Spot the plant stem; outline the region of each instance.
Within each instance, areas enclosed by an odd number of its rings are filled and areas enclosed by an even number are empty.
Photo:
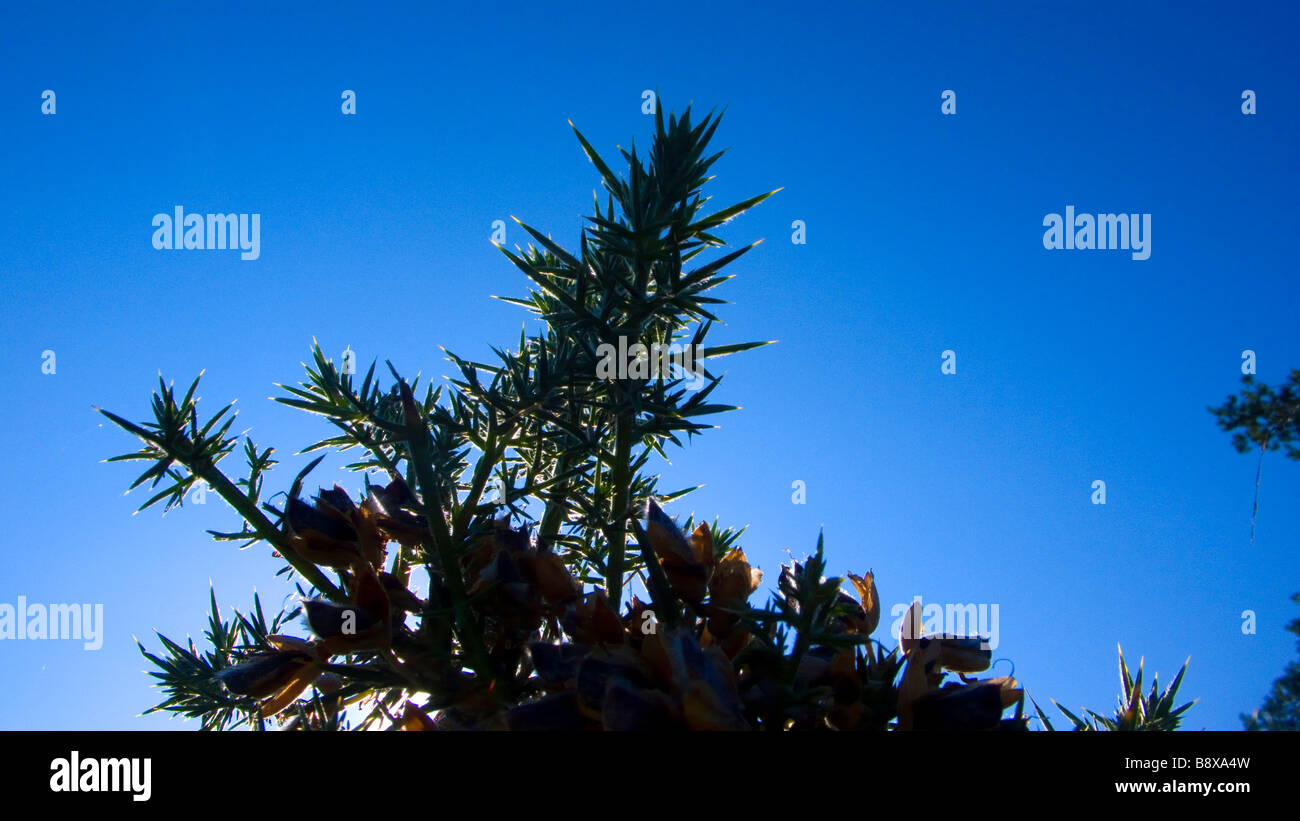
[[[626,542],[628,512],[631,486],[630,465],[634,414],[623,410],[616,419],[615,426],[614,495],[612,513],[613,519],[607,537],[609,549],[606,578],[609,601],[616,611],[621,610],[621,605]]]
[[[444,510],[438,495],[438,484],[432,470],[427,427],[421,422],[408,424],[408,443],[413,467],[422,499],[426,520],[438,554],[450,595],[458,635],[476,671],[493,680],[495,676],[480,631],[469,610],[468,595]]]
[[[551,499],[546,506],[539,527],[538,536],[552,543],[560,528],[560,518],[566,506],[570,483],[566,480],[557,484],[551,495]],[[570,469],[569,456],[561,455],[558,460],[555,475],[562,476]]]
[[[495,414],[489,409],[491,416],[489,420],[488,431],[483,450],[476,464],[470,488],[458,512],[453,518],[452,541],[457,542],[463,540],[464,536],[485,489],[493,467],[500,460],[502,448],[498,446],[498,435]]]
[[[289,544],[282,534],[246,495],[237,488],[223,473],[210,463],[195,463],[187,465],[193,474],[202,479],[248,522],[262,539],[272,545],[296,571],[330,599],[336,601],[346,601],[346,595],[329,581],[316,566],[299,555]]]

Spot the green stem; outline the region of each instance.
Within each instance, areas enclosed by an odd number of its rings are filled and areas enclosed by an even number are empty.
[[[316,566],[299,555],[289,544],[282,534],[258,508],[254,502],[242,492],[220,471],[213,464],[196,462],[187,466],[194,475],[202,479],[248,522],[262,539],[272,545],[296,571],[330,599],[336,601],[346,601],[346,595],[329,581]]]
[[[632,428],[635,422],[634,415],[625,411],[620,413],[615,422],[615,439],[613,519],[607,534],[609,550],[606,578],[609,602],[616,610],[621,610],[621,606],[628,514],[631,487],[630,464],[633,434]]]
[[[567,504],[570,484],[567,480],[559,483],[552,492],[550,500],[546,506],[538,530],[539,536],[553,544],[554,538],[558,535],[560,527],[560,519]],[[563,455],[558,458],[555,475],[562,476],[571,468],[568,455]]]
[[[489,420],[488,431],[482,454],[476,464],[470,488],[459,510],[453,518],[452,541],[457,543],[464,539],[468,527],[485,489],[493,467],[498,463],[504,449],[498,446],[497,426],[494,413]]]
[[[438,484],[432,470],[432,461],[428,438],[429,433],[422,421],[417,424],[408,424],[408,444],[427,523],[437,551],[449,592],[458,635],[476,671],[489,678],[495,678],[481,633],[470,612],[467,590],[459,563],[459,557],[453,543],[444,510],[438,495]]]

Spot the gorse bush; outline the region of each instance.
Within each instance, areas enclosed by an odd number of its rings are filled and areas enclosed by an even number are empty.
[[[1158,676],[1153,676],[1149,692],[1144,694],[1142,689],[1143,665],[1141,660],[1136,678],[1131,675],[1121,648],[1119,648],[1119,665],[1121,688],[1118,707],[1110,717],[1086,709],[1086,717],[1081,718],[1060,704],[1055,705],[1069,720],[1073,729],[1083,731],[1109,730],[1114,731],[1157,731],[1178,729],[1183,714],[1192,707],[1196,700],[1174,707],[1176,696],[1187,668],[1186,661],[1170,686],[1160,691]],[[1034,706],[1039,718],[1048,731],[1056,729],[1035,701]]]
[[[182,394],[160,379],[150,423],[104,414],[143,441],[140,450],[116,458],[150,463],[134,484],[154,491],[141,507],[180,505],[198,482],[220,495],[244,520],[239,530],[212,535],[245,546],[264,543],[287,563],[281,571],[297,583],[302,603],[268,618],[256,596],[251,609],[224,619],[212,594],[205,650],[160,636],[162,652],[144,652],[167,698],[153,709],[199,718],[204,730],[277,724],[290,728],[731,729],[1024,729],[1023,691],[1013,678],[967,678],[990,668],[990,652],[978,637],[921,634],[920,609],[908,612],[899,646],[889,649],[873,638],[882,611],[873,573],[830,577],[820,538],[813,555],[782,567],[766,605],[750,605],[764,578],[737,543],[742,532],[713,522],[675,521],[663,510],[692,488],[663,490],[654,471],[658,458],[709,428],[712,415],[735,409],[713,397],[721,382],[709,363],[767,343],[711,344],[719,287],[754,243],[727,252],[715,231],[775,192],[709,212],[703,189],[719,156],[708,148],[719,121],[711,115],[693,124],[689,108],[680,117],[657,114],[649,155],[620,150],[627,169],[619,176],[574,129],[604,188],[572,252],[522,222],[534,245],[502,253],[532,282],[527,297],[507,299],[536,315],[543,330],[481,364],[449,353],[458,375],[437,387],[404,379],[390,364],[372,363],[362,376],[337,366],[316,346],[304,380],[276,400],[325,419],[334,430],[303,452],[322,451],[279,495],[264,492],[276,451],[231,435],[231,406],[201,421],[193,384]],[[345,454],[360,486],[304,493],[311,470],[330,452]],[[220,465],[238,449],[247,467],[234,479]]]

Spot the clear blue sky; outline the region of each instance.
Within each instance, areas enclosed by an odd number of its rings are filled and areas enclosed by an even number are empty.
[[[724,230],[731,243],[768,240],[736,266],[717,343],[777,338],[781,344],[729,360],[718,397],[745,407],[666,466],[663,486],[708,485],[672,510],[750,526],[742,544],[774,585],[780,562],[811,550],[823,526],[834,571],[874,570],[885,607],[912,601],[999,604],[999,650],[1037,699],[1109,711],[1117,689],[1115,643],[1168,678],[1189,654],[1190,728],[1235,729],[1295,653],[1289,596],[1300,588],[1300,465],[1273,454],[1265,461],[1257,540],[1248,544],[1255,458],[1236,454],[1205,408],[1237,390],[1242,349],[1257,351],[1260,378],[1275,383],[1300,364],[1296,273],[1297,11],[1282,4],[1014,3],[988,5],[665,3],[635,14],[624,4],[423,7],[233,4],[197,11],[167,3],[6,8],[0,21],[0,377],[4,385],[0,470],[9,496],[0,601],[103,603],[105,646],[91,653],[75,642],[0,641],[0,728],[180,728],[181,722],[137,715],[157,700],[131,636],[202,634],[210,579],[223,605],[248,606],[255,586],[273,607],[285,593],[267,551],[212,543],[204,529],[232,529],[235,517],[217,498],[163,516],[122,492],[139,471],[99,460],[134,448],[134,439],[103,424],[91,404],[142,419],[159,370],[180,384],[206,368],[202,394],[210,410],[238,397],[239,424],[284,460],[267,491],[283,491],[305,458],[292,455],[328,428],[267,398],[300,375],[311,341],[438,377],[449,372],[438,345],[475,358],[517,339],[524,311],[488,297],[523,293],[526,280],[489,243],[492,221],[515,215],[572,246],[598,180],[565,122],[571,118],[604,154],[650,138],[641,92],[659,88],[666,109],[725,107],[713,193],[721,205],[783,185],[785,190]],[[179,205],[189,211],[261,214],[261,258],[242,262],[236,252],[154,250],[152,217]],[[1152,214],[1152,255],[1044,249],[1042,219],[1065,210]],[[957,91],[957,115],[940,114],[942,90]],[[357,91],[357,115],[341,115],[342,90]],[[1241,114],[1242,90],[1256,91],[1258,114]],[[939,372],[944,349],[957,352],[957,375]],[[1242,635],[1241,612],[1258,613],[1257,635]],[[1095,479],[1107,482],[1107,505],[1090,504]],[[57,92],[55,115],[40,113],[43,89]],[[791,243],[792,221],[806,221],[807,244]],[[793,481],[807,482],[807,504],[791,503]],[[57,373],[42,374],[42,351],[56,352]]]

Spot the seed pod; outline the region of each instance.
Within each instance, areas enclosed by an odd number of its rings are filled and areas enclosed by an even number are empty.
[[[277,714],[296,701],[301,694],[320,676],[322,671],[316,663],[312,662],[298,669],[289,680],[281,689],[259,704],[260,715],[264,718],[269,718]]]
[[[394,514],[379,517],[377,523],[382,533],[392,540],[406,547],[416,547],[422,545],[424,540],[429,534],[426,518],[398,509]]]
[[[391,603],[385,588],[376,572],[368,566],[363,565],[357,569],[354,578],[354,601],[376,619],[386,626],[391,620]]]
[[[673,671],[664,640],[664,634],[660,632],[643,635],[640,650],[642,659],[646,662],[653,680],[658,684],[668,687],[673,681]]]
[[[863,623],[857,627],[857,632],[869,635],[874,632],[879,622],[881,610],[873,572],[869,571],[860,577],[852,574],[847,575],[859,596],[859,602],[864,612]]]
[[[494,565],[497,548],[491,536],[483,535],[474,540],[473,546],[460,560],[464,575],[469,585],[469,592],[473,593],[483,582],[484,575],[494,572]]]
[[[425,605],[399,578],[387,572],[379,572],[378,577],[393,607],[405,612],[419,612],[423,610]]]
[[[849,632],[858,633],[862,632],[867,625],[866,618],[866,611],[857,600],[842,591],[837,594],[836,603],[841,612],[835,623],[836,627]]]
[[[740,619],[740,613],[745,610],[748,598],[761,584],[762,572],[750,566],[742,549],[736,548],[727,553],[717,564],[709,581],[710,592],[708,630],[714,637],[728,640]]]
[[[662,692],[637,685],[622,676],[614,676],[609,683],[602,704],[600,717],[603,728],[608,731],[662,731],[679,723],[681,712],[669,696]]]
[[[213,675],[232,693],[260,699],[273,695],[291,681],[299,671],[312,662],[312,656],[297,652],[274,652],[255,655],[234,666],[222,670]]]
[[[582,593],[582,587],[573,577],[558,555],[553,552],[538,552],[522,553],[518,558],[519,565],[525,576],[536,586],[544,601],[553,604],[562,604],[576,600]]]
[[[385,563],[388,539],[379,528],[378,515],[368,507],[360,507],[351,513],[351,520],[357,532],[362,555],[370,566],[376,568],[383,567]]]
[[[720,646],[728,658],[735,659],[741,651],[749,644],[752,637],[750,633],[745,629],[733,628],[728,635],[720,640]]]
[[[620,644],[625,642],[627,638],[622,621],[609,604],[604,591],[599,589],[588,594],[576,603],[569,605],[562,619],[563,629],[577,642],[587,644],[600,644],[605,643]]]
[[[341,653],[388,648],[391,643],[391,616],[388,598],[376,574],[371,571],[357,573],[354,603],[339,603],[318,599],[304,600],[303,604],[308,624],[314,633],[320,638],[319,652],[326,657]]]
[[[720,647],[714,645],[704,650],[690,633],[681,629],[674,629],[664,633],[664,647],[671,670],[673,689],[680,694],[685,723],[691,730],[729,730],[748,729],[737,689],[734,667]]]
[[[703,600],[707,591],[709,574],[707,566],[697,558],[696,548],[685,537],[672,519],[667,516],[652,498],[647,505],[646,532],[651,545],[662,566],[674,593],[683,600],[695,604]]]
[[[920,642],[923,646],[932,642],[939,645],[939,663],[943,668],[960,673],[972,673],[987,670],[991,664],[991,650],[984,639],[977,637],[966,637],[949,634],[938,634],[922,638]]]
[[[375,514],[376,523],[386,537],[408,547],[420,545],[428,533],[426,519],[403,509],[404,506],[414,505],[417,501],[404,481],[400,478],[395,478],[387,487],[379,486],[371,486],[367,497],[362,506]]]
[[[424,710],[408,700],[404,704],[403,712],[397,723],[398,728],[405,731],[433,731],[438,729],[437,725],[427,714]]]
[[[1023,690],[1015,679],[1009,676],[988,679],[969,680],[965,682],[968,686],[983,685],[994,685],[1000,688],[1003,707],[1009,707],[1019,703],[1023,695]]]
[[[315,635],[323,639],[331,639],[341,636],[354,636],[372,631],[377,624],[377,620],[357,605],[340,604],[320,599],[313,599],[302,602],[309,627]]]
[[[316,508],[327,515],[332,515],[338,520],[345,523],[349,521],[350,515],[357,507],[346,492],[336,484],[331,490],[320,489],[316,499]]]
[[[938,660],[939,646],[936,642],[924,646],[914,645],[913,650],[908,652],[906,663],[898,689],[897,704],[898,725],[901,730],[913,730],[913,705],[930,691],[930,681],[927,668]],[[917,609],[918,605],[914,603],[911,609]]]
[[[512,604],[521,606],[528,604],[531,596],[531,589],[513,556],[507,550],[500,550],[497,554],[496,580],[500,585],[500,594]]]
[[[306,654],[317,658],[317,648],[315,644],[309,641],[296,637],[277,634],[270,634],[266,636],[267,643],[275,650],[286,652],[293,652]]]
[[[980,684],[971,686],[957,686],[929,693],[916,700],[912,706],[913,716],[913,729],[926,730],[961,731],[989,729],[997,726],[1001,719],[1003,703],[1000,686],[992,684]]]
[[[634,644],[639,644],[642,637],[657,631],[658,627],[658,622],[652,607],[650,603],[644,602],[635,595],[632,595],[627,612],[623,619],[626,629],[630,634]]]
[[[415,504],[418,501],[403,478],[395,476],[388,486],[371,486],[371,494],[384,506],[384,512],[390,513],[399,508]]]
[[[529,643],[528,648],[534,670],[545,687],[560,688],[571,686],[576,680],[580,663],[590,650],[589,646],[573,644],[555,644],[537,641]]]
[[[622,677],[635,687],[643,687],[648,684],[644,664],[634,651],[621,647],[611,651],[601,648],[594,650],[581,661],[576,681],[576,690],[579,696],[578,705],[583,714],[594,719],[599,719],[607,689],[614,676]]]
[[[760,586],[763,576],[762,571],[751,567],[743,550],[735,547],[719,561],[713,572],[709,585],[711,601],[730,607],[743,606],[753,592]]]
[[[286,519],[289,527],[291,547],[306,559],[315,564],[336,569],[345,569],[362,559],[356,531],[349,525],[295,498],[290,500],[287,508]]]
[[[304,535],[311,531],[330,539],[346,542],[355,542],[357,538],[356,532],[339,513],[327,505],[322,509],[307,504],[300,499],[289,499],[288,512],[288,521],[295,534]]]
[[[903,617],[900,633],[900,645],[903,652],[908,655],[917,645],[923,633],[922,609],[920,601],[914,601]]]
[[[302,536],[293,536],[290,541],[291,548],[308,561],[319,566],[340,570],[348,569],[363,560],[357,546],[324,538],[315,532]]]
[[[688,729],[696,731],[734,731],[752,729],[744,719],[738,699],[733,700],[730,694],[724,694],[702,682],[692,682],[682,699],[684,719]]]
[[[705,523],[700,523],[691,534],[690,541],[695,553],[696,560],[702,564],[711,572],[716,564],[716,558],[711,529]]]

